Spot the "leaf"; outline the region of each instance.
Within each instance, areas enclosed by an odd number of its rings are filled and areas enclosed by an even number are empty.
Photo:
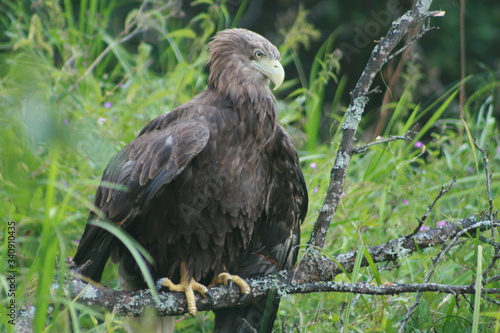
[[[130,11],[126,17],[124,25],[126,29],[130,29],[133,24],[134,20],[136,20],[139,12],[139,9],[134,9]]]
[[[172,38],[182,38],[195,39],[197,36],[195,32],[192,29],[186,28],[182,29],[178,29],[168,33],[167,37]]]
[[[152,294],[154,298],[158,298],[158,294],[156,288],[155,283],[152,278],[151,274],[145,261],[152,262],[152,258],[148,252],[135,240],[128,235],[125,231],[119,228],[112,224],[99,221],[92,221],[91,223],[109,232],[119,240],[120,240],[127,249],[132,255],[142,274],[146,283]]]
[[[365,257],[369,264],[369,266],[371,270],[374,275],[376,281],[378,285],[382,285],[382,281],[377,267],[374,262],[374,261],[367,248],[365,247],[364,246],[364,251],[363,253]]]

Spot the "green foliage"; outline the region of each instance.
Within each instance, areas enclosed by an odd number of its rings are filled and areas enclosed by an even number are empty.
[[[74,254],[103,169],[113,154],[130,141],[149,120],[188,100],[205,88],[206,43],[216,30],[235,26],[249,2],[244,0],[234,18],[220,1],[197,1],[193,4],[202,10],[187,23],[182,23],[175,2],[153,2],[143,7],[129,7],[127,2],[86,0],[74,9],[72,0],[22,2],[6,0],[0,22],[6,29],[0,50],[0,139],[0,217],[4,223],[0,239],[2,259],[8,252],[7,221],[16,221],[16,305],[35,304],[35,331],[115,332],[123,330],[122,319],[84,306],[68,297],[64,288],[65,258]],[[399,141],[373,147],[352,159],[340,206],[331,225],[324,253],[330,256],[379,244],[411,232],[443,184],[447,184],[456,174],[457,184],[436,206],[424,227],[436,227],[440,221],[452,221],[489,209],[485,185],[484,162],[472,145],[472,138],[488,150],[491,170],[500,168],[500,132],[494,109],[499,82],[496,74],[470,76],[467,81],[476,87],[464,106],[464,122],[459,119],[457,109],[458,86],[453,86],[429,104],[416,103],[413,99],[423,73],[420,68],[408,64],[402,94],[398,101],[388,106],[393,112],[384,135],[400,135],[418,124],[419,132],[412,142]],[[316,53],[314,62],[307,75],[297,49],[311,44],[320,35],[301,10],[292,29],[281,29],[284,42],[280,48],[284,64],[297,69],[299,79],[288,78],[278,93],[288,92],[288,96],[279,102],[280,120],[296,138],[310,194],[309,214],[302,228],[302,243],[306,243],[323,200],[341,131],[338,126],[344,115],[340,96],[346,93],[346,76],[338,76],[340,56],[335,50],[335,32],[326,38]],[[394,332],[414,299],[414,295],[367,296],[322,293],[285,297],[279,310],[276,331],[290,331],[296,326],[302,331],[321,332],[339,328],[342,320],[349,331]],[[426,293],[408,325],[409,331],[467,332],[473,329],[484,332],[498,330],[500,319],[496,306],[471,296],[468,301],[445,294]],[[371,264],[352,273],[338,275],[335,280],[382,283],[401,282],[422,282],[439,249],[426,249],[399,262],[389,270],[373,263],[366,251],[359,251],[358,264],[364,255]],[[450,284],[473,284],[480,273],[477,248],[480,243],[476,238],[456,248],[437,266],[432,282]],[[180,332],[211,331],[211,312],[179,320],[177,328]],[[15,332],[5,315],[9,286],[6,273],[0,276],[0,329]],[[102,278],[105,285],[116,287],[116,267],[109,263]],[[500,177],[496,172],[490,181],[495,208],[499,205]],[[329,142],[323,143],[319,134],[325,119],[332,121]],[[486,268],[493,255],[492,248],[483,244],[482,269]],[[2,273],[8,271],[8,262],[1,260]],[[363,123],[360,132],[368,131],[370,123]],[[499,288],[498,281],[484,287]],[[327,90],[332,80],[336,91]],[[120,12],[124,20],[115,19]]]

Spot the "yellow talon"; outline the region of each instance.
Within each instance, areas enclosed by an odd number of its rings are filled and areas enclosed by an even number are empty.
[[[240,287],[241,293],[245,295],[250,293],[250,286],[246,283],[244,279],[236,275],[232,275],[226,272],[222,273],[220,273],[212,282],[212,284],[217,285],[223,284],[227,287],[228,286],[230,281]]]
[[[184,261],[182,261],[180,265],[180,284],[174,284],[171,280],[167,278],[163,278],[161,282],[162,286],[167,287],[171,291],[184,292],[186,297],[188,312],[194,316],[197,312],[196,304],[194,295],[194,291],[196,291],[202,295],[203,297],[207,297],[207,287],[199,283],[190,277]]]

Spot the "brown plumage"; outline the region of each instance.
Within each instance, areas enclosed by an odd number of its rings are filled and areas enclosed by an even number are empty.
[[[209,44],[209,59],[210,75],[207,89],[188,102],[158,117],[145,126],[136,138],[112,159],[105,170],[95,198],[96,210],[90,212],[88,222],[99,219],[98,215],[120,226],[134,238],[150,253],[154,260],[150,270],[154,279],[166,277],[177,283],[180,278],[179,267],[183,261],[191,278],[206,285],[222,271],[237,274],[245,278],[263,276],[292,266],[296,259],[300,225],[307,211],[307,192],[293,141],[277,120],[275,101],[269,86],[270,81],[279,86],[284,78],[278,49],[261,36],[242,28],[221,31]],[[120,265],[121,287],[128,289],[144,288],[145,284],[137,265],[123,245],[105,230],[88,223],[73,261],[85,275],[99,282],[105,264],[109,256]],[[216,313],[216,331],[238,331],[249,322],[245,317],[252,307],[245,307],[238,312],[222,310]],[[261,327],[257,321],[252,327]],[[118,183],[121,187],[108,185]]]

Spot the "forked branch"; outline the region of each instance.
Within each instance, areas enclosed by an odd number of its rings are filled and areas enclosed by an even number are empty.
[[[276,275],[258,279],[250,280],[251,293],[244,301],[240,300],[241,295],[237,288],[228,292],[227,288],[219,286],[210,288],[213,298],[213,302],[206,298],[197,297],[196,305],[200,311],[239,306],[262,301],[271,290],[281,295],[300,293],[325,292],[353,292],[363,294],[379,295],[426,291],[459,294],[473,294],[475,290],[474,285],[450,286],[431,283],[417,284],[389,284],[382,286],[378,286],[365,283],[355,284],[347,284],[331,282],[336,275],[343,272],[352,272],[357,254],[357,250],[335,256],[333,260],[323,256],[318,256],[307,264],[302,263],[295,271],[283,271]],[[160,316],[185,314],[187,311],[184,293],[168,292],[160,293],[157,302],[148,290],[125,292],[115,290],[99,285],[86,284],[77,276],[72,276],[67,285],[70,298],[77,298],[79,303],[113,312],[120,315],[139,316],[148,308],[154,308]],[[409,239],[402,237],[367,249],[375,263],[394,262],[404,258],[413,253],[429,247],[434,247],[449,243],[453,239],[474,237],[476,233],[500,226],[500,220],[478,220],[475,215],[466,219],[424,232],[415,235]],[[500,289],[484,289],[483,294],[500,294]],[[365,257],[360,266],[368,266],[368,262]]]
[[[363,114],[365,107],[369,100],[368,96],[374,79],[383,66],[387,61],[392,52],[398,45],[406,34],[413,28],[420,24],[426,19],[436,14],[428,11],[433,0],[419,0],[412,9],[393,22],[391,28],[385,37],[381,38],[373,50],[366,66],[351,95],[351,99],[344,122],[342,126],[343,132],[340,146],[337,152],[335,163],[331,170],[330,182],[323,205],[316,222],[308,244],[313,248],[324,248],[326,235],[335,212],[339,204],[342,191],[343,185],[353,152],[355,151],[354,147],[355,135]]]

